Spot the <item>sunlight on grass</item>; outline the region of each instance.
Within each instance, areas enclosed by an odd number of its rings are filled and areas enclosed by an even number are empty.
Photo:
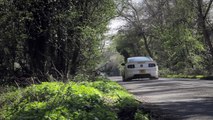
[[[31,120],[36,119],[67,120],[65,119],[82,120],[116,120],[122,118],[122,115],[125,115],[127,109],[132,111],[132,116],[128,116],[129,119],[142,118],[148,118],[148,116],[142,114],[138,108],[139,104],[133,97],[132,95],[128,93],[125,89],[115,82],[110,81],[105,79],[99,79],[98,81],[92,82],[85,81],[79,82],[70,82],[66,84],[61,82],[44,82],[38,85],[33,85],[23,89],[19,89],[15,91],[2,94],[0,98],[0,102],[2,106],[0,106],[0,119],[13,120],[22,120],[27,119]]]

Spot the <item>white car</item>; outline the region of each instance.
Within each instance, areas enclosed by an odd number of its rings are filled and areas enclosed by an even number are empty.
[[[140,56],[138,57],[131,57],[127,59],[127,63],[125,64],[121,64],[125,66],[124,71],[122,77],[123,77],[123,81],[127,81],[135,78],[143,78],[158,79],[159,75],[158,77],[158,66],[156,62],[154,61],[153,60],[151,57]]]

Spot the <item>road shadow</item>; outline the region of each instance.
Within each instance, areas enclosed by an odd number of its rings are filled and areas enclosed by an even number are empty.
[[[137,95],[135,96],[150,94],[148,95],[155,94],[169,94],[173,93],[171,94],[181,93],[185,94],[189,93],[193,94],[192,93],[196,92],[197,95],[207,94],[205,93],[206,91],[202,91],[203,87],[199,87],[199,86],[191,88],[181,87],[166,88],[166,86],[164,85],[160,86],[160,85],[155,88],[153,87],[148,87],[152,90],[148,90],[146,91],[140,90],[132,92],[129,92],[132,94]],[[142,86],[135,87],[134,89],[140,89],[144,86],[140,85]],[[206,90],[209,89],[213,89],[213,87],[205,87]],[[131,89],[126,89],[129,90],[133,90]],[[147,89],[147,86],[146,87]],[[165,89],[162,89],[163,88]]]
[[[117,81],[118,83],[123,85],[128,84],[132,84],[143,83],[141,82],[146,83],[150,83],[155,82],[153,83],[160,82],[164,82],[159,79],[153,79],[145,78],[143,79],[135,79],[128,81],[123,82],[125,81]]]
[[[195,115],[200,117],[199,118],[203,118],[201,117],[203,116],[208,117],[208,120],[212,120],[213,118],[213,98],[211,97],[205,97],[201,99],[203,100],[194,101],[180,102],[163,102],[155,104],[145,103],[141,103],[141,110],[142,108],[145,112],[150,113],[151,117],[155,120],[182,120],[191,118]],[[198,119],[198,118],[194,118],[194,119]],[[171,109],[172,108],[174,109]]]
[[[151,114],[153,118],[152,120],[208,120],[213,120],[213,93],[211,92],[213,89],[213,82],[209,80],[182,79],[175,79],[160,78],[159,80],[139,79],[131,80],[133,81],[124,82],[120,80],[116,81],[117,82],[126,88],[131,94],[135,95],[136,99],[141,100],[139,101],[144,101],[141,106],[141,109]]]

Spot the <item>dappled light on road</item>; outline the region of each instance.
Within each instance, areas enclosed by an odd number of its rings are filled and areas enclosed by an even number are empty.
[[[157,112],[161,113],[165,116],[170,116],[167,118],[171,118],[185,120],[212,120],[213,118],[213,81],[206,80],[186,79],[174,79],[160,78],[159,80],[139,79],[127,82],[121,82],[121,78],[117,77],[111,79],[116,81],[123,86],[139,100],[143,102],[147,107],[149,109],[156,111],[158,108]]]

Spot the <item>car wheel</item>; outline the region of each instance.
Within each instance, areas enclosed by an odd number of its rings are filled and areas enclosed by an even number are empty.
[[[123,83],[124,82],[128,81],[128,79],[124,77],[122,79]]]
[[[123,77],[123,82],[126,82],[131,80],[131,78],[127,78]]]
[[[126,79],[121,80],[124,82],[125,82],[128,80]]]
[[[156,80],[160,78],[157,77],[150,77],[151,80]]]

